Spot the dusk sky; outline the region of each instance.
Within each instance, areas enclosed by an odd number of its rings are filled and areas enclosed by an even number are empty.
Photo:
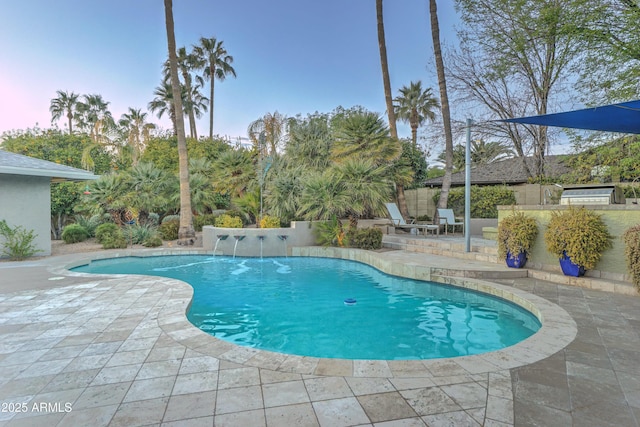
[[[250,122],[276,110],[287,116],[331,111],[338,106],[349,107],[357,104],[384,115],[385,108],[377,37],[375,0],[174,0],[174,14],[177,45],[190,47],[202,37],[217,37],[233,57],[237,78],[216,83],[214,134],[245,137]],[[33,127],[51,128],[50,102],[58,90],[104,96],[116,121],[130,107],[146,110],[161,79],[161,66],[167,55],[163,0],[120,0],[98,1],[74,0],[25,0],[3,2],[0,30],[0,132]],[[395,97],[402,86],[418,79],[438,93],[433,60],[427,0],[385,0],[385,27],[392,88]],[[443,43],[455,43],[454,26],[458,23],[452,1],[438,2]],[[208,112],[198,123],[198,134],[208,135]],[[170,122],[149,113],[150,120],[168,129]],[[401,136],[410,136],[408,126],[401,126]],[[63,129],[65,121],[56,124]]]

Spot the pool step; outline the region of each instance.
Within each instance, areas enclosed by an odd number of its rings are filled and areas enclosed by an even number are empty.
[[[385,235],[383,238],[383,247],[392,249],[405,250],[411,252],[425,253],[469,260],[474,260],[484,262],[497,263],[499,262],[496,242],[491,240],[472,238],[471,243],[470,252],[466,252],[466,244],[463,238],[455,237],[451,238],[445,237],[433,238],[409,237],[402,235]]]

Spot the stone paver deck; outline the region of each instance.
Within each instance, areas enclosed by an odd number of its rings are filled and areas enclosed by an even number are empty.
[[[192,295],[190,286],[176,280],[135,276],[94,276],[70,273],[63,268],[87,255],[72,255],[18,263],[0,262],[0,426],[382,426],[615,426],[639,426],[640,410],[640,298],[554,284],[533,279],[505,276],[491,289],[530,304],[543,319],[543,330],[529,339],[505,350],[483,355],[424,361],[356,361],[290,356],[235,346],[204,334],[186,320],[185,311]],[[451,269],[492,272],[491,265],[432,255],[395,251],[379,255],[400,265],[437,265],[441,272]],[[476,279],[457,279],[471,285]]]

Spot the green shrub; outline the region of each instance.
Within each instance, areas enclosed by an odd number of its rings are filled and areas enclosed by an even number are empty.
[[[195,231],[201,232],[204,225],[215,225],[215,219],[220,215],[216,214],[205,214],[203,215],[198,215],[193,217],[193,223]]]
[[[378,228],[368,228],[366,229],[350,229],[347,234],[348,238],[349,246],[356,248],[371,250],[376,250],[382,248],[383,232]]]
[[[225,228],[242,228],[243,224],[242,219],[236,216],[232,216],[228,214],[223,214],[215,219],[215,226]]]
[[[132,225],[127,225],[125,229],[125,235],[129,241],[133,244],[141,244],[149,238],[155,235],[158,236],[158,229],[154,225],[148,224],[141,225],[139,224],[134,224]]]
[[[551,217],[544,235],[547,250],[558,258],[562,258],[565,252],[574,264],[581,266],[588,270],[593,269],[600,259],[604,251],[612,246],[612,237],[600,214],[582,207],[578,208],[572,207],[566,210],[551,212]]]
[[[625,243],[625,256],[628,269],[632,277],[633,282],[639,291],[640,289],[640,225],[636,225],[626,230],[623,235],[623,239]]]
[[[179,228],[180,226],[179,220],[175,220],[163,221],[163,222],[158,229],[163,240],[174,240],[178,239]]]
[[[470,216],[473,218],[498,218],[497,206],[502,205],[516,205],[515,193],[510,189],[503,185],[493,186],[477,186],[475,185],[471,187],[471,209]],[[450,190],[448,198],[448,208],[452,208],[457,216],[463,216],[465,203],[464,196],[464,187],[457,187]],[[439,190],[433,197],[434,203],[437,203],[440,196]]]
[[[122,231],[118,228],[117,233],[109,235],[104,235],[102,242],[102,247],[105,249],[127,248],[127,242]]]
[[[277,217],[265,215],[260,221],[260,228],[278,228],[281,226],[280,219]]]
[[[180,215],[168,215],[162,218],[162,223],[167,222],[174,221],[178,221],[178,223],[180,219]]]
[[[4,238],[0,240],[0,254],[8,257],[12,260],[23,260],[34,255],[39,252],[43,252],[41,250],[36,248],[33,242],[37,236],[33,230],[28,230],[21,226],[17,226],[13,228],[9,227],[5,220],[0,220],[0,237]]]
[[[95,235],[97,243],[104,243],[104,239],[114,235],[121,231],[119,227],[114,223],[103,223],[96,228]]]
[[[63,241],[68,244],[70,244],[85,241],[89,236],[89,232],[81,225],[77,223],[65,226],[63,232],[61,236]]]
[[[535,241],[538,234],[538,228],[536,220],[532,217],[528,216],[521,211],[514,211],[511,215],[506,217],[501,220],[498,226],[498,253],[500,258],[506,259],[508,253],[513,257],[517,257],[520,252],[529,252]]]
[[[95,233],[96,229],[103,221],[100,215],[87,216],[81,215],[75,215],[75,223],[83,227],[87,232],[89,237],[95,237]]]
[[[158,247],[163,245],[163,243],[162,239],[159,234],[155,234],[146,238],[142,243],[143,246],[148,247]]]
[[[334,246],[343,247],[348,246],[348,236],[345,232],[342,223],[334,216],[331,220],[319,222],[315,229],[317,244],[324,246]]]

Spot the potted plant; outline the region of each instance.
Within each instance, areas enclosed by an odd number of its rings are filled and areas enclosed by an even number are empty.
[[[625,245],[625,255],[627,266],[631,274],[633,282],[638,290],[640,290],[640,225],[636,225],[624,231],[623,238]]]
[[[576,276],[583,276],[586,270],[593,269],[600,259],[604,251],[612,246],[612,238],[601,216],[593,211],[587,209],[583,206],[579,208],[571,207],[567,210],[555,211],[551,212],[551,218],[544,236],[547,250],[559,258],[562,270],[565,275]]]
[[[502,219],[498,226],[498,248],[499,256],[505,259],[508,266],[514,268],[521,268],[525,266],[527,259],[527,253],[533,245],[538,233],[538,229],[536,220],[520,211],[514,211],[511,215]]]

